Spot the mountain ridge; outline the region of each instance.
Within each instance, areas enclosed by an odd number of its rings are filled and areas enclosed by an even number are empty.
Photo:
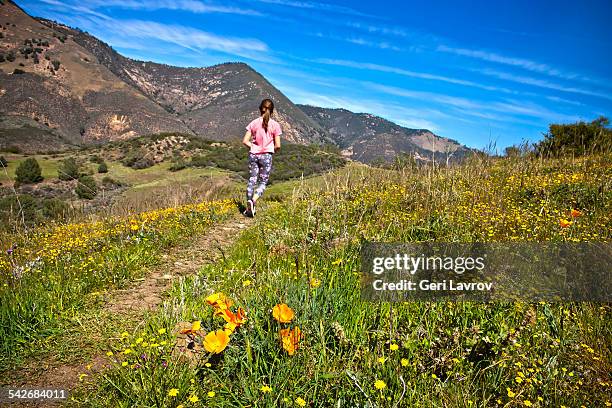
[[[359,161],[370,163],[378,161],[392,161],[400,153],[409,155],[420,161],[455,161],[463,158],[473,151],[454,140],[436,135],[428,129],[413,129],[404,127],[382,117],[368,113],[355,113],[343,108],[326,108],[298,104],[297,106],[328,131],[334,143],[340,147],[344,156]]]
[[[17,145],[25,151],[56,150],[131,138],[156,133],[177,132],[220,141],[240,140],[245,124],[258,115],[257,105],[261,99],[271,97],[276,103],[275,118],[282,125],[285,141],[302,144],[334,144],[340,147],[348,158],[365,162],[390,161],[403,152],[412,155],[417,159],[426,161],[440,153],[459,157],[469,150],[452,140],[440,137],[425,129],[409,129],[371,114],[294,104],[262,75],[244,62],[228,62],[207,67],[180,67],[149,61],[137,60],[121,55],[110,45],[84,31],[48,19],[31,17],[16,4],[10,1],[0,5],[0,113],[0,148]],[[339,126],[342,121],[348,123],[346,130]]]

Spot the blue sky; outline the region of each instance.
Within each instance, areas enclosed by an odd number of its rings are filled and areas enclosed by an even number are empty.
[[[148,1],[126,0],[24,0],[16,2],[32,15],[46,17],[87,31],[113,46],[116,50],[129,57],[182,66],[206,66],[229,61],[244,61],[252,66],[295,102],[376,114],[408,127],[428,129],[472,147],[482,148],[492,142],[499,148],[525,141],[537,141],[550,123],[591,120],[600,115],[610,116],[612,109],[612,87],[610,67],[612,51],[612,25],[608,24],[612,3],[607,0],[593,0],[588,2],[515,0],[489,1],[326,2],[302,0],[152,0]]]

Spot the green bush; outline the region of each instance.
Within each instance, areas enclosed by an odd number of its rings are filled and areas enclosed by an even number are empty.
[[[548,133],[544,135],[544,139],[535,145],[535,150],[538,156],[553,157],[590,154],[588,153],[606,152],[612,150],[612,130],[608,128],[609,120],[603,116],[589,123],[583,121],[572,124],[554,124],[550,125]]]
[[[75,192],[79,198],[89,200],[94,198],[97,194],[97,186],[94,179],[90,176],[83,176],[78,179],[78,183],[76,189],[75,187]]]
[[[170,167],[169,170],[173,172],[178,171],[184,169],[187,165],[183,159],[179,157],[179,158],[174,161]]]
[[[39,215],[37,211],[37,204],[35,199],[30,195],[24,194],[18,196],[10,195],[0,199],[0,219],[4,225],[8,226],[10,222],[17,223],[25,222],[28,225],[35,225],[39,220]]]
[[[103,163],[104,161],[99,155],[95,154],[89,158],[90,162],[94,163],[99,164]],[[81,128],[82,129],[84,130],[85,129]]]
[[[6,160],[4,156],[0,156],[0,167],[6,167],[8,165],[8,161]]]
[[[41,212],[43,216],[47,219],[59,220],[63,220],[67,219],[71,212],[71,208],[68,204],[61,200],[56,198],[52,198],[50,199],[46,199],[42,201],[42,205]]]
[[[98,167],[98,173],[108,173],[108,167],[107,165],[104,161],[100,163]]]
[[[22,161],[19,165],[16,170],[16,175],[15,179],[18,184],[26,184],[35,183],[39,182],[43,180],[41,168],[39,164],[35,158],[27,158],[26,160]]]
[[[130,152],[127,157],[123,158],[123,164],[128,167],[135,169],[142,169],[152,167],[154,164],[153,160],[145,156],[145,154],[142,150],[138,149]]]
[[[117,180],[116,180],[109,176],[106,176],[102,178],[102,184],[110,188],[119,187],[123,186],[123,183]]]
[[[63,159],[58,168],[58,178],[63,181],[67,181],[77,179],[79,178],[79,168],[78,164],[74,158],[70,157],[70,158]]]
[[[18,146],[9,146],[3,149],[5,152],[18,154],[21,153],[21,148]]]

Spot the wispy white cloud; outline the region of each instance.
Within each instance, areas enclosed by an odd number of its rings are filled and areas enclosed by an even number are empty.
[[[412,37],[414,35],[403,27],[383,26],[375,25],[367,23],[356,21],[349,21],[345,23],[346,26],[363,30],[373,34],[391,35],[405,38]]]
[[[153,39],[181,46],[188,49],[197,50],[210,50],[256,59],[261,59],[269,49],[265,43],[257,39],[228,37],[221,36],[185,26],[163,24],[151,21],[131,20],[123,20],[117,25],[116,30],[125,35],[132,38],[149,39]]]
[[[55,0],[40,0],[54,10],[47,14],[60,21],[90,32],[113,46],[133,50],[151,49],[150,40],[158,41],[171,44],[181,50],[188,50],[196,52],[213,51],[245,58],[256,61],[277,62],[271,54],[267,44],[257,39],[222,36],[197,29],[192,27],[174,24],[165,24],[154,21],[141,20],[115,19],[93,9],[96,5],[112,6],[120,3],[127,7],[174,7],[171,1],[155,0],[148,2],[108,0],[93,0],[87,3],[87,7],[72,1],[62,2]],[[201,2],[193,0],[181,0],[175,3],[177,7],[198,7]],[[163,50],[156,52],[164,54]],[[71,13],[64,13],[67,9]]]
[[[345,60],[321,58],[313,60],[313,61],[318,63],[330,65],[347,67],[365,70],[392,73],[408,77],[415,78],[438,81],[493,91],[511,94],[518,94],[519,92],[511,89],[487,85],[467,80],[432,74],[412,71],[401,68],[371,63]]]
[[[162,9],[173,10],[181,10],[196,13],[219,13],[245,15],[262,16],[265,15],[259,11],[251,9],[230,6],[208,2],[204,2],[196,0],[148,0],[144,1],[126,0],[96,0],[95,2],[98,6],[140,10],[158,10]]]
[[[555,96],[546,96],[546,99],[550,100],[550,101],[563,103],[576,106],[584,106],[584,104],[583,103],[567,99]]]
[[[477,117],[481,117],[485,114],[492,119],[503,121],[516,121],[516,119],[507,117],[500,117],[494,114],[499,113],[506,115],[515,115],[531,117],[549,121],[559,121],[563,122],[574,121],[579,118],[574,115],[567,115],[552,111],[544,107],[528,101],[523,101],[508,99],[501,101],[479,101],[465,98],[430,92],[417,91],[374,83],[367,82],[363,84],[371,89],[391,95],[424,101],[436,103],[457,109],[466,114]]]
[[[380,116],[395,123],[409,128],[428,129],[435,132],[441,129],[435,122],[436,119],[447,118],[448,115],[434,109],[422,109],[412,108],[373,99],[365,99],[326,95],[297,88],[289,84],[279,83],[279,88],[290,97],[293,101],[297,103],[328,108],[342,108],[357,113],[368,113]]]
[[[131,0],[91,0],[84,2],[69,0],[61,2],[56,0],[40,0],[44,3],[60,7],[69,7],[76,11],[85,11],[92,15],[96,9],[107,8],[112,8],[136,10],[145,10],[149,11],[158,10],[180,10],[198,14],[207,13],[218,13],[244,15],[259,16],[265,15],[259,11],[251,9],[230,6],[208,2],[204,2],[197,0],[149,0],[145,1]]]
[[[271,4],[302,9],[315,10],[327,12],[332,12],[341,14],[377,18],[381,17],[362,12],[350,7],[327,3],[310,1],[288,0],[256,0],[262,3]]]
[[[319,38],[330,39],[336,41],[340,41],[358,45],[387,50],[400,52],[405,50],[389,42],[385,41],[376,41],[359,37],[351,36],[349,37],[332,34],[326,34],[322,32],[316,32],[316,33],[309,34]]]
[[[44,4],[49,6],[52,10],[61,11],[69,10],[70,11],[97,17],[103,19],[109,19],[111,18],[102,13],[98,12],[91,8],[78,3],[64,2],[56,0],[39,0]],[[58,19],[59,22],[64,22],[65,19],[71,17],[69,16],[61,16],[63,17],[67,17]]]
[[[572,86],[567,86],[546,80],[525,76],[513,74],[487,68],[481,69],[473,69],[473,71],[477,72],[500,79],[518,83],[526,85],[530,85],[543,88],[572,93],[598,97],[610,100],[612,100],[612,95],[610,94]]]
[[[608,85],[610,81],[593,78],[576,73],[567,71],[552,67],[550,65],[523,58],[505,56],[497,53],[480,50],[450,47],[445,45],[438,45],[436,49],[438,51],[482,60],[520,68],[533,72],[549,76],[567,80],[577,80]]]

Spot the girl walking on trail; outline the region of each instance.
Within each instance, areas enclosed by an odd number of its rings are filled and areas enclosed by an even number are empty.
[[[255,208],[257,200],[261,197],[267,185],[272,167],[272,157],[274,153],[280,149],[280,136],[282,132],[280,124],[271,118],[274,111],[274,103],[269,99],[264,99],[260,104],[259,109],[261,116],[249,123],[246,128],[246,132],[243,139],[243,144],[249,148],[248,162],[249,170],[249,177],[246,191],[247,199],[247,205],[244,214],[249,217],[255,216]]]

